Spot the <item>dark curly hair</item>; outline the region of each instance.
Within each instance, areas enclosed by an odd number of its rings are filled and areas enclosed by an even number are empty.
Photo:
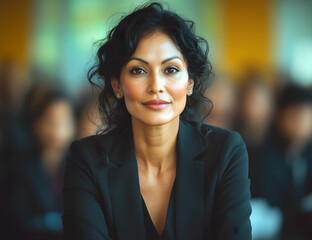
[[[128,125],[131,119],[126,107],[124,99],[117,99],[114,94],[110,81],[112,77],[119,79],[122,67],[134,53],[141,38],[156,31],[160,31],[166,34],[171,38],[187,61],[189,77],[194,80],[193,94],[187,97],[186,107],[181,114],[182,118],[196,122],[199,130],[202,123],[207,117],[211,111],[213,106],[212,101],[203,95],[210,82],[212,71],[212,67],[207,58],[209,49],[207,41],[201,37],[197,36],[195,32],[194,22],[189,20],[185,20],[175,13],[164,9],[160,3],[152,2],[141,6],[125,17],[110,31],[106,39],[100,41],[100,46],[97,52],[96,63],[88,72],[88,79],[91,85],[103,88],[99,97],[99,109],[102,115],[102,122],[103,126],[98,132],[103,134],[115,128],[123,128]],[[207,103],[210,107],[208,109]]]

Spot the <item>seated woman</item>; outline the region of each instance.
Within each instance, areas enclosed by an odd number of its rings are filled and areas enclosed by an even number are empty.
[[[61,216],[63,213],[63,201],[62,197],[63,179],[65,163],[65,158],[69,144],[73,141],[75,127],[74,112],[74,108],[71,99],[61,90],[39,85],[34,85],[27,95],[24,105],[23,123],[25,124],[26,138],[29,144],[25,145],[20,148],[16,148],[17,154],[15,175],[11,202],[13,210],[13,214],[24,235],[22,239],[26,239],[26,234],[30,240],[39,234],[46,233],[61,234],[62,230],[62,225]]]
[[[121,20],[117,26],[112,29],[97,54],[98,62],[89,72],[89,81],[95,84],[94,78],[98,79],[103,87],[99,100],[104,126],[101,133],[73,142],[70,147],[71,153],[67,160],[64,183],[64,202],[63,231],[66,239],[85,239],[92,240],[117,239],[121,240],[170,239],[186,240],[209,239],[251,239],[250,212],[250,182],[248,178],[248,159],[245,144],[237,132],[202,123],[208,113],[203,111],[209,101],[204,95],[211,73],[211,66],[207,58],[207,42],[195,34],[193,22],[184,20],[175,13],[165,10],[157,3],[151,3],[136,10]]]

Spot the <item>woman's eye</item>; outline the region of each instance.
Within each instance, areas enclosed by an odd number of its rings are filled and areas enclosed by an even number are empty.
[[[138,75],[146,73],[145,72],[145,70],[141,68],[135,68],[133,69],[129,72],[133,75]]]
[[[165,73],[170,74],[174,74],[178,72],[179,72],[178,68],[174,67],[170,67],[166,69],[165,72]]]

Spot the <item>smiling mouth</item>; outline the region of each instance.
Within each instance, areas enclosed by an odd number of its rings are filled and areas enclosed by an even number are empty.
[[[156,100],[151,100],[143,103],[143,105],[150,109],[155,110],[160,110],[167,107],[170,103],[164,100],[160,99],[154,99]]]

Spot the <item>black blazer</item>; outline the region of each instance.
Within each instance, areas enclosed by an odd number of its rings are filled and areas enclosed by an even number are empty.
[[[237,132],[210,125],[203,125],[201,135],[195,128],[194,123],[181,119],[179,126],[177,144],[176,203],[176,232],[178,240],[218,239],[222,240],[233,239],[244,240],[251,239],[251,226],[249,218],[251,213],[250,198],[250,181],[248,177],[248,156],[245,144]],[[67,160],[64,183],[64,203],[63,228],[65,239],[103,240],[107,239],[130,240],[145,240],[144,220],[138,174],[138,170],[134,150],[132,129],[126,134],[114,131],[104,135],[94,135],[72,143],[70,148],[71,153]]]

